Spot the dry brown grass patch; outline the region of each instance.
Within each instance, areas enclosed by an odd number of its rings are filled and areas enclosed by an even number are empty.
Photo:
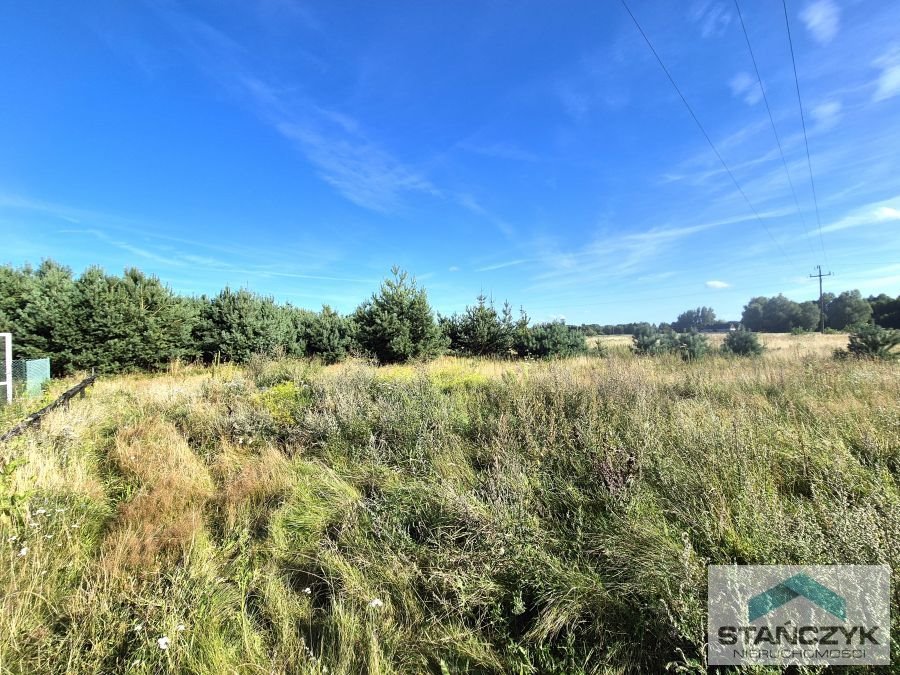
[[[126,477],[137,480],[137,491],[134,497],[121,506],[113,530],[104,542],[104,563],[110,571],[139,567],[154,568],[185,554],[203,529],[203,508],[213,493],[214,485],[207,469],[191,450],[184,438],[172,424],[158,418],[149,418],[119,431],[111,456]]]
[[[214,469],[217,478],[223,486],[220,492],[220,506],[223,511],[227,528],[231,528],[241,521],[241,516],[248,507],[253,508],[261,505],[286,493],[294,482],[295,478],[290,462],[283,454],[274,447],[266,446],[257,454],[251,454],[233,446],[227,446],[220,454]]]

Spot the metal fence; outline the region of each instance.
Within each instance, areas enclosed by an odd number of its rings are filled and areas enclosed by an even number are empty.
[[[14,390],[16,396],[36,397],[42,395],[43,385],[50,380],[50,358],[28,360],[12,360],[12,367]]]

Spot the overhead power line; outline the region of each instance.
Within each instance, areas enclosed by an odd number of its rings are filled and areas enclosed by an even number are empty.
[[[794,263],[774,236],[747,195],[740,185],[733,173],[716,147],[711,138],[667,68],[645,32],[625,0],[620,1],[629,15],[671,84],[678,94],[687,110],[726,172],[754,215],[756,219],[762,226],[785,259],[794,267]]]
[[[791,34],[789,17],[786,0],[782,0],[783,10],[793,69],[797,97],[801,120],[811,187],[814,204],[820,244],[826,263],[828,263],[828,259],[824,244],[824,239],[822,235],[822,226],[811,160],[806,126],[795,56]]]
[[[775,124],[774,118],[762,80],[759,69],[740,7],[739,0],[734,0],[735,5],[750,56],[765,105],[772,129],[782,161],[784,171],[788,181],[795,206],[804,230],[807,235],[807,242],[811,253],[814,253],[807,226],[791,176],[781,141]]]

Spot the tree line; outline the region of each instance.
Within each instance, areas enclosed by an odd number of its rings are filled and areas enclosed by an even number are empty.
[[[820,323],[820,303],[813,300],[798,303],[780,294],[772,297],[759,296],[752,298],[744,307],[740,321],[731,322],[718,320],[713,309],[705,306],[686,310],[670,323],[653,324],[645,322],[601,325],[597,324],[584,324],[580,326],[586,335],[639,335],[648,333],[687,332],[714,329],[728,330],[732,325],[749,331],[762,332],[793,332],[818,330]],[[900,294],[895,298],[885,294],[864,298],[857,289],[836,294],[825,293],[823,299],[826,328],[838,331],[850,330],[863,325],[869,324],[888,329],[900,329]]]
[[[333,364],[352,354],[371,357],[384,364],[431,358],[446,353],[514,358],[546,358],[587,352],[584,332],[560,322],[532,324],[523,310],[515,320],[507,303],[499,310],[483,295],[461,314],[443,317],[432,311],[426,292],[407,273],[395,268],[377,291],[350,315],[342,315],[326,305],[318,312],[283,304],[245,289],[226,288],[213,297],[177,295],[157,278],[132,267],[118,277],[93,266],[77,277],[70,269],[48,259],[36,268],[0,266],[0,331],[13,333],[15,358],[50,358],[54,375],[92,369],[104,373],[161,369],[174,360],[229,361],[243,364],[256,354],[314,357]]]

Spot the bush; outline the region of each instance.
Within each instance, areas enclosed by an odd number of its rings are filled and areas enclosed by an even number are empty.
[[[867,325],[858,328],[850,335],[848,345],[847,354],[860,358],[865,358],[885,360],[892,360],[898,358],[898,351],[894,350],[900,345],[900,331],[887,329],[872,325]]]
[[[677,347],[678,352],[684,360],[694,360],[702,357],[708,353],[709,349],[709,344],[708,339],[705,335],[695,332],[679,334],[677,338],[678,342]]]
[[[260,296],[244,289],[236,292],[227,287],[203,307],[199,323],[196,329],[196,338],[205,361],[212,361],[217,355],[224,360],[245,364],[254,354],[274,355],[278,352],[290,351],[288,344],[293,334],[290,318],[283,308],[276,305],[273,299]]]
[[[764,347],[760,342],[756,333],[748,331],[734,331],[727,335],[721,348],[724,353],[742,356],[756,356],[762,354]]]
[[[410,279],[406,273],[395,266],[392,270],[393,278],[385,279],[378,294],[373,294],[372,298],[359,306],[353,316],[357,342],[363,350],[373,355],[380,363],[395,363],[407,361],[411,359],[435,357],[444,352],[448,343],[435,319],[424,289],[418,288],[414,279]]]
[[[670,353],[679,349],[679,339],[677,333],[670,331],[666,331],[660,332],[648,326],[642,326],[636,330],[633,336],[633,349],[636,354],[643,355],[657,355]]]
[[[519,339],[517,343],[517,351],[520,355],[538,358],[551,358],[572,356],[587,353],[587,346],[585,337],[582,331],[576,328],[567,326],[563,321],[535,325],[528,329],[526,333],[519,333]]]
[[[351,344],[351,329],[350,322],[328,306],[324,305],[320,313],[316,313],[298,309],[293,317],[294,329],[296,334],[294,355],[314,357],[319,358],[327,364],[337,363],[346,357]]]
[[[499,314],[493,304],[488,302],[484,295],[479,295],[476,306],[468,307],[463,315],[441,319],[441,326],[444,333],[449,340],[451,349],[457,353],[478,356],[510,356],[514,341],[515,325],[512,319],[512,310],[507,302]]]

